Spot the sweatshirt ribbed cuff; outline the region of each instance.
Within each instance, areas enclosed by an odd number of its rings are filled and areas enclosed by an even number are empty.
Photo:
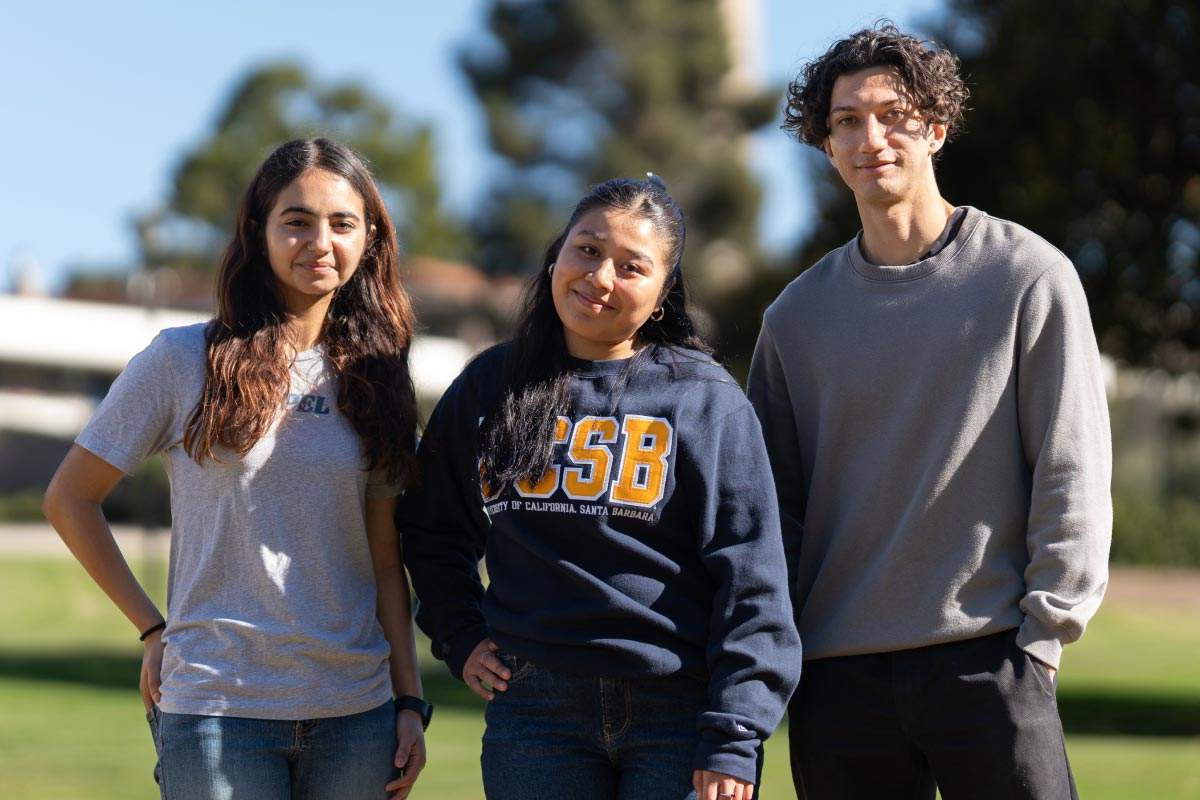
[[[1056,669],[1058,668],[1063,647],[1063,642],[1060,637],[1062,632],[1053,626],[1047,625],[1036,618],[1027,615],[1018,632],[1016,641],[1018,646],[1032,657]]]
[[[443,651],[443,657],[453,677],[461,681],[463,680],[463,669],[467,660],[474,649],[482,640],[488,637],[488,631],[485,625],[471,627],[459,632],[448,644]]]
[[[694,769],[701,769],[728,775],[752,784],[756,781],[757,765],[757,749],[761,742],[757,739],[718,742],[703,737],[696,753]]]

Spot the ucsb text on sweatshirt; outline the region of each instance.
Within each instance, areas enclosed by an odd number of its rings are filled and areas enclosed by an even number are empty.
[[[1068,258],[1028,230],[968,207],[957,235],[938,254],[907,266],[875,266],[863,259],[857,239],[830,253],[791,283],[767,311],[752,365],[749,392],[762,421],[775,473],[805,657],[814,658],[907,649],[1019,628],[1018,645],[1045,664],[1058,665],[1062,645],[1078,639],[1105,591],[1111,527],[1109,424],[1098,352],[1082,287]]]
[[[759,423],[743,392],[724,370],[699,353],[657,348],[620,384],[625,361],[574,362],[571,410],[557,418],[555,463],[540,481],[498,486],[483,485],[479,473],[478,424],[499,395],[507,346],[499,346],[477,358],[451,386],[432,415],[419,447],[422,487],[408,493],[398,515],[404,554],[419,599],[418,622],[457,678],[470,651],[486,636],[516,655],[557,668],[597,676],[627,678],[689,674],[708,680],[710,704],[697,712],[702,743],[696,766],[753,781],[756,746],[776,728],[800,673],[800,645],[792,617],[775,493]],[[489,583],[485,593],[476,568],[485,551]]]

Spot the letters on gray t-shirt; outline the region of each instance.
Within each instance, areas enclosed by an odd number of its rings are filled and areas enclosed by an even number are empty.
[[[337,383],[319,347],[297,355],[285,408],[269,432],[243,457],[222,448],[201,466],[182,449],[183,428],[203,389],[205,364],[204,325],[163,330],[147,348],[131,360],[76,441],[82,447],[129,474],[147,457],[161,454],[171,485],[172,525],[161,708],[166,712],[273,719],[309,719],[354,714],[373,708],[391,697],[387,644],[376,616],[376,589],[365,524],[365,499],[397,494],[380,473],[368,472],[358,435],[336,407]]]

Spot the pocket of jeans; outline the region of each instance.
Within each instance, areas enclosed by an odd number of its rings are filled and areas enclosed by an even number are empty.
[[[519,682],[532,674],[535,668],[534,663],[530,661],[511,654],[505,651],[500,651],[497,655],[503,661],[510,671],[511,677],[506,681],[510,687],[514,684]]]

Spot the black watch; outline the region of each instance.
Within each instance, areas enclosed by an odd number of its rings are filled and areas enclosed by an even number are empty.
[[[423,729],[427,729],[430,723],[434,709],[434,705],[420,698],[412,696],[400,696],[395,698],[395,708],[397,713],[405,710],[414,711],[421,717],[422,721]]]

